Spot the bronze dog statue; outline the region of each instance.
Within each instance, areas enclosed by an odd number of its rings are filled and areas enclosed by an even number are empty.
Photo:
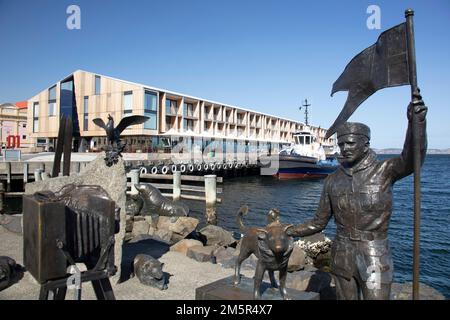
[[[268,218],[271,222],[264,228],[259,228],[255,227],[247,228],[243,225],[242,216],[248,213],[248,206],[244,206],[238,211],[237,222],[244,235],[241,241],[240,252],[235,267],[235,286],[241,282],[240,269],[242,262],[246,259],[253,253],[258,259],[254,279],[254,299],[261,299],[261,286],[265,271],[268,269],[271,285],[276,288],[277,284],[274,275],[274,271],[279,270],[279,287],[280,293],[283,299],[288,299],[286,291],[286,282],[288,261],[293,249],[293,238],[287,234],[287,230],[294,225],[285,225],[281,224],[278,218],[279,211],[272,208]]]

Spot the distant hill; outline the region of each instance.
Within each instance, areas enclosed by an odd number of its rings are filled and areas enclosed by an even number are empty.
[[[400,154],[402,150],[403,149],[397,148],[388,148],[384,149],[374,149],[374,151],[378,154]],[[427,154],[450,154],[450,148],[446,148],[448,149],[429,149],[427,150]]]

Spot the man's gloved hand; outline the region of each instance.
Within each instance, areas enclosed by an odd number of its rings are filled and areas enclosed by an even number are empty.
[[[418,121],[421,122],[425,120],[428,108],[425,105],[420,94],[421,93],[415,93],[413,96],[413,101],[409,104],[408,108],[407,115],[409,121],[412,121],[413,112],[414,112]]]

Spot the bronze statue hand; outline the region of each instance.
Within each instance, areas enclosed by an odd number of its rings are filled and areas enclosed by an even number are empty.
[[[413,101],[409,103],[407,114],[408,120],[411,121],[412,119],[412,115],[413,109],[418,121],[421,122],[425,120],[428,108],[425,106],[424,102],[420,93],[415,93],[413,99]]]

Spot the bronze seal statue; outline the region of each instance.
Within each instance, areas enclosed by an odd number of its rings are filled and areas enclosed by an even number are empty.
[[[154,213],[161,216],[187,216],[189,212],[189,208],[183,204],[172,201],[163,196],[159,190],[150,184],[135,184],[135,186],[144,201],[145,209],[152,214]]]

